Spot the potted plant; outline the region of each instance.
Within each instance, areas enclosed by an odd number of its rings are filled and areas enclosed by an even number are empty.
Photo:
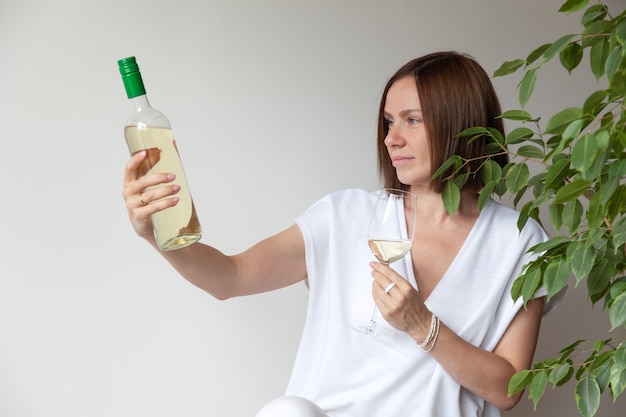
[[[525,267],[513,286],[512,297],[527,302],[541,286],[546,287],[549,299],[559,293],[572,278],[575,287],[586,286],[590,303],[601,303],[611,327],[606,339],[594,341],[571,341],[555,356],[536,363],[532,369],[520,372],[510,380],[509,393],[527,389],[535,407],[549,385],[560,386],[575,377],[575,398],[581,416],[590,417],[596,414],[603,392],[616,399],[626,388],[626,290],[626,101],[626,10],[615,12],[599,1],[589,5],[589,0],[568,0],[561,6],[559,13],[582,13],[580,33],[568,34],[535,49],[525,58],[504,62],[493,76],[501,76],[523,72],[518,89],[521,109],[505,111],[501,117],[516,125],[505,137],[494,129],[482,127],[469,128],[458,136],[472,140],[487,140],[490,154],[508,152],[511,162],[503,168],[490,159],[485,159],[476,172],[469,171],[469,161],[457,156],[446,161],[434,175],[446,177],[443,200],[449,214],[456,212],[460,199],[460,186],[468,175],[482,175],[484,186],[479,198],[481,208],[491,195],[510,196],[516,206],[521,205],[518,224],[520,230],[530,217],[542,223],[540,216],[547,217],[555,233],[549,240],[530,249],[539,256]],[[557,112],[543,125],[540,118],[530,114],[525,107],[531,97],[542,66],[556,58],[569,73],[583,63],[599,87],[583,102]],[[530,201],[520,205],[524,198]]]

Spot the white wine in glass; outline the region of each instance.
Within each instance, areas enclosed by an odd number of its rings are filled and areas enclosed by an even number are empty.
[[[373,254],[381,263],[388,265],[403,258],[411,249],[415,230],[417,197],[410,192],[394,189],[382,189],[379,195],[369,222],[367,236],[369,246]],[[375,304],[370,322],[364,329],[365,333],[375,335],[378,331],[378,326],[376,320],[377,308]]]
[[[379,261],[387,265],[400,259],[406,255],[410,249],[413,241],[408,239],[404,240],[387,240],[369,239],[368,241],[370,249]]]

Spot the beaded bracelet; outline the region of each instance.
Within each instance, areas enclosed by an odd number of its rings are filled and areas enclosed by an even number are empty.
[[[418,346],[426,352],[430,352],[434,347],[439,333],[440,325],[440,320],[436,315],[431,313],[431,320],[428,335],[422,343],[418,343]]]

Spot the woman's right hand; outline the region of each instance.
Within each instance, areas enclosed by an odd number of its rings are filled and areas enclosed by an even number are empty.
[[[175,179],[175,175],[171,173],[161,173],[142,175],[140,174],[146,171],[147,151],[141,151],[133,155],[126,165],[124,175],[122,196],[125,201],[131,223],[136,233],[141,237],[148,240],[154,240],[152,220],[150,215],[176,205],[179,200],[175,195],[180,190],[180,186],[176,184],[169,184]]]

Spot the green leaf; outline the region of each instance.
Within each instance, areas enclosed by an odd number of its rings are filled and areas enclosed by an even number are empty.
[[[588,227],[592,230],[599,228],[602,224],[604,220],[603,212],[603,208],[599,201],[599,196],[597,193],[592,196],[589,203],[589,206],[586,213],[586,218],[588,223]]]
[[[609,54],[606,60],[605,67],[605,72],[609,80],[613,79],[613,78],[619,69],[622,59],[622,47],[615,47]]]
[[[605,361],[599,368],[595,373],[596,380],[599,384],[600,392],[603,393],[608,387],[610,383],[611,365],[611,361]],[[606,352],[609,353],[611,352]]]
[[[592,178],[597,178],[598,180],[604,171],[605,171],[607,163],[612,151],[611,147],[611,143],[610,133],[603,128],[598,130],[593,134],[595,138],[596,143],[597,154],[595,159],[591,168],[591,172]]]
[[[565,129],[563,130],[561,142],[563,142],[563,148],[579,135],[582,130],[585,121],[582,119],[576,119],[567,125]]]
[[[568,0],[563,4],[559,10],[559,12],[570,13],[581,10],[582,9],[586,7],[589,1],[590,0]]]
[[[626,387],[626,370],[619,370],[615,365],[611,370],[611,382],[612,392],[615,399],[623,392]]]
[[[550,43],[546,43],[537,48],[530,53],[526,59],[526,64],[529,65],[533,63],[539,58],[544,55],[544,54],[549,47],[553,44]]]
[[[611,326],[611,331],[612,331],[619,327],[626,326],[626,291],[617,296],[609,308],[609,315]]]
[[[527,104],[529,100],[532,95],[536,82],[537,76],[537,70],[538,69],[534,68],[527,71],[522,79],[520,83],[519,90],[519,101],[523,108]]]
[[[578,283],[591,272],[596,259],[596,253],[592,248],[587,246],[584,242],[576,242],[569,245],[567,252],[567,260],[570,266],[570,268]]]
[[[457,155],[453,155],[441,165],[433,175],[432,178],[434,179],[439,177],[451,167],[455,170],[459,169],[463,161],[461,157]]]
[[[582,60],[583,56],[583,49],[581,45],[577,43],[571,43],[561,50],[560,55],[560,61],[563,67],[570,73],[579,65]]]
[[[527,301],[531,300],[539,288],[541,283],[541,268],[535,267],[531,268],[526,272],[524,281],[522,287],[522,295],[525,306]]]
[[[508,391],[509,395],[522,391],[530,384],[533,378],[532,371],[530,370],[523,370],[518,372],[510,379],[508,387]]]
[[[564,256],[560,256],[560,257],[552,259],[546,268],[543,279],[548,294],[547,297],[549,301],[554,295],[559,293],[567,284],[570,270]]]
[[[610,178],[616,178],[620,179],[625,176],[626,176],[626,159],[622,159],[624,160],[617,161],[610,166],[609,170],[609,174]],[[625,146],[626,148],[626,143]]]
[[[622,19],[620,23],[615,27],[614,33],[615,37],[619,43],[622,47],[622,48],[626,48],[626,19]]]
[[[558,134],[562,133],[569,124],[578,119],[581,119],[583,116],[582,108],[576,107],[570,107],[561,111],[556,114],[549,120],[544,133],[553,134]]]
[[[552,225],[556,231],[559,231],[563,223],[562,221],[563,205],[561,204],[553,204],[548,206],[550,219]]]
[[[594,173],[589,171],[593,166],[597,155],[608,147],[609,143],[609,137],[606,135],[601,135],[585,134],[574,146],[572,153],[572,167],[581,173],[583,178],[592,178]]]
[[[489,135],[489,131],[487,127],[475,126],[477,127],[472,127],[464,130],[457,135],[459,137],[474,136],[478,136]]]
[[[600,398],[600,390],[596,380],[592,376],[587,375],[577,383],[575,390],[576,402],[579,411],[583,417],[593,417],[599,408]]]
[[[605,106],[604,103],[609,93],[605,90],[598,90],[591,94],[586,100],[583,106],[583,110],[584,114],[589,114],[593,115],[597,114],[598,108],[601,107],[603,108]]]
[[[442,194],[443,202],[446,209],[451,217],[457,210],[459,206],[460,202],[460,191],[458,187],[455,183],[451,181],[447,181],[444,186]]]
[[[604,74],[605,72],[605,63],[610,51],[610,44],[608,40],[604,39],[592,45],[590,52],[590,65],[592,72],[598,81]]]
[[[626,70],[623,69],[618,71],[611,77],[609,87],[610,91],[619,96],[626,96]]]
[[[525,61],[521,59],[516,59],[512,61],[506,61],[494,72],[493,76],[496,77],[507,75],[513,73],[525,64]]]
[[[611,339],[607,339],[603,340],[596,340],[594,343],[593,347],[594,351],[598,352],[599,353],[607,344],[610,340]]]
[[[482,170],[482,175],[483,183],[487,184],[491,182],[497,182],[501,180],[502,176],[502,167],[498,163],[491,159],[488,159],[484,164]]]
[[[489,136],[498,143],[500,144],[504,144],[504,138],[503,134],[499,130],[495,128],[489,127],[488,130],[488,136]]]
[[[622,342],[620,346],[616,349],[613,360],[615,362],[611,368],[610,382],[614,399],[618,396],[623,392],[626,387],[626,342]]]
[[[616,272],[613,264],[608,258],[603,258],[597,263],[596,263],[590,272],[587,281],[587,285],[588,293],[592,301],[593,302],[597,301],[600,297],[604,295],[608,289],[611,280]]]
[[[626,370],[626,341],[623,341],[620,345],[616,350],[614,356],[614,362],[616,367],[621,371]]]
[[[536,208],[533,201],[530,201],[525,204],[520,211],[517,224],[517,228],[521,231],[527,223],[528,219]],[[516,207],[520,199],[515,199],[515,205]],[[518,195],[519,197],[519,192]]]
[[[520,163],[512,166],[510,170],[506,173],[505,181],[507,189],[511,194],[515,194],[527,185],[530,173],[528,166],[524,163]]]
[[[478,206],[481,211],[483,207],[484,207],[486,203],[491,197],[494,191],[494,188],[500,183],[498,182],[490,182],[486,184],[480,192],[478,200]]]
[[[564,206],[563,213],[563,225],[571,235],[575,233],[582,220],[583,212],[583,208],[582,204],[579,200],[576,199],[568,201]]]
[[[533,246],[530,250],[534,253],[543,253],[563,245],[569,242],[569,238],[565,236],[555,236],[545,241]]]
[[[565,362],[555,367],[550,373],[549,376],[549,381],[556,386],[560,386],[566,383],[571,377],[573,373],[573,368],[569,362]]]
[[[613,178],[609,177],[609,179],[602,184],[601,184],[599,189],[596,189],[596,194],[598,195],[600,204],[603,206],[609,201],[617,189],[619,185],[619,178]]]
[[[626,277],[621,277],[613,282],[611,286],[610,293],[612,299],[616,299],[617,297],[623,293],[626,293]]]
[[[545,184],[546,189],[556,188],[560,186],[568,175],[569,169],[570,160],[566,158],[555,161],[547,170],[545,180],[544,184]]]
[[[533,401],[535,412],[538,403],[544,393],[547,386],[548,380],[548,373],[544,371],[545,372],[540,372],[534,376],[529,388],[529,397]]]
[[[550,147],[554,147],[545,158],[545,163],[559,158],[566,158],[569,156],[563,153],[564,149],[570,144],[573,138],[567,138],[561,135],[556,135],[558,136],[554,136],[548,140],[547,145]],[[568,128],[566,128],[564,134],[568,132]],[[574,124],[575,122],[571,123]]]
[[[516,153],[521,156],[526,158],[537,159],[541,160],[545,157],[543,150],[537,146],[531,145],[524,145],[519,148]]]
[[[559,353],[568,356],[578,348],[585,340],[584,339],[580,339],[575,342],[562,349]]]
[[[623,247],[626,243],[626,217],[623,217],[617,221],[614,226],[613,231],[613,244],[616,248]]]
[[[521,297],[522,295],[522,291],[523,283],[525,279],[523,275],[514,280],[511,290],[511,298],[515,301]]]
[[[530,113],[526,111],[522,110],[510,110],[503,113],[499,116],[497,117],[499,118],[518,121],[528,121],[533,120],[533,119]]]
[[[585,26],[590,24],[597,20],[604,19],[607,13],[605,5],[598,4],[590,7],[585,12],[580,22]]]
[[[508,145],[520,143],[533,136],[534,134],[533,130],[525,127],[519,127],[509,132],[504,142]]]
[[[586,26],[581,36],[581,45],[584,49],[592,46],[601,41],[607,38],[607,27],[609,26],[609,22],[602,20],[598,20]]]
[[[564,186],[557,191],[555,198],[554,203],[563,203],[575,199],[588,190],[591,185],[591,181],[583,179],[577,179]]]
[[[553,43],[549,47],[544,54],[544,61],[548,61],[558,54],[568,45],[570,41],[576,37],[576,34],[571,34],[563,36]]]

